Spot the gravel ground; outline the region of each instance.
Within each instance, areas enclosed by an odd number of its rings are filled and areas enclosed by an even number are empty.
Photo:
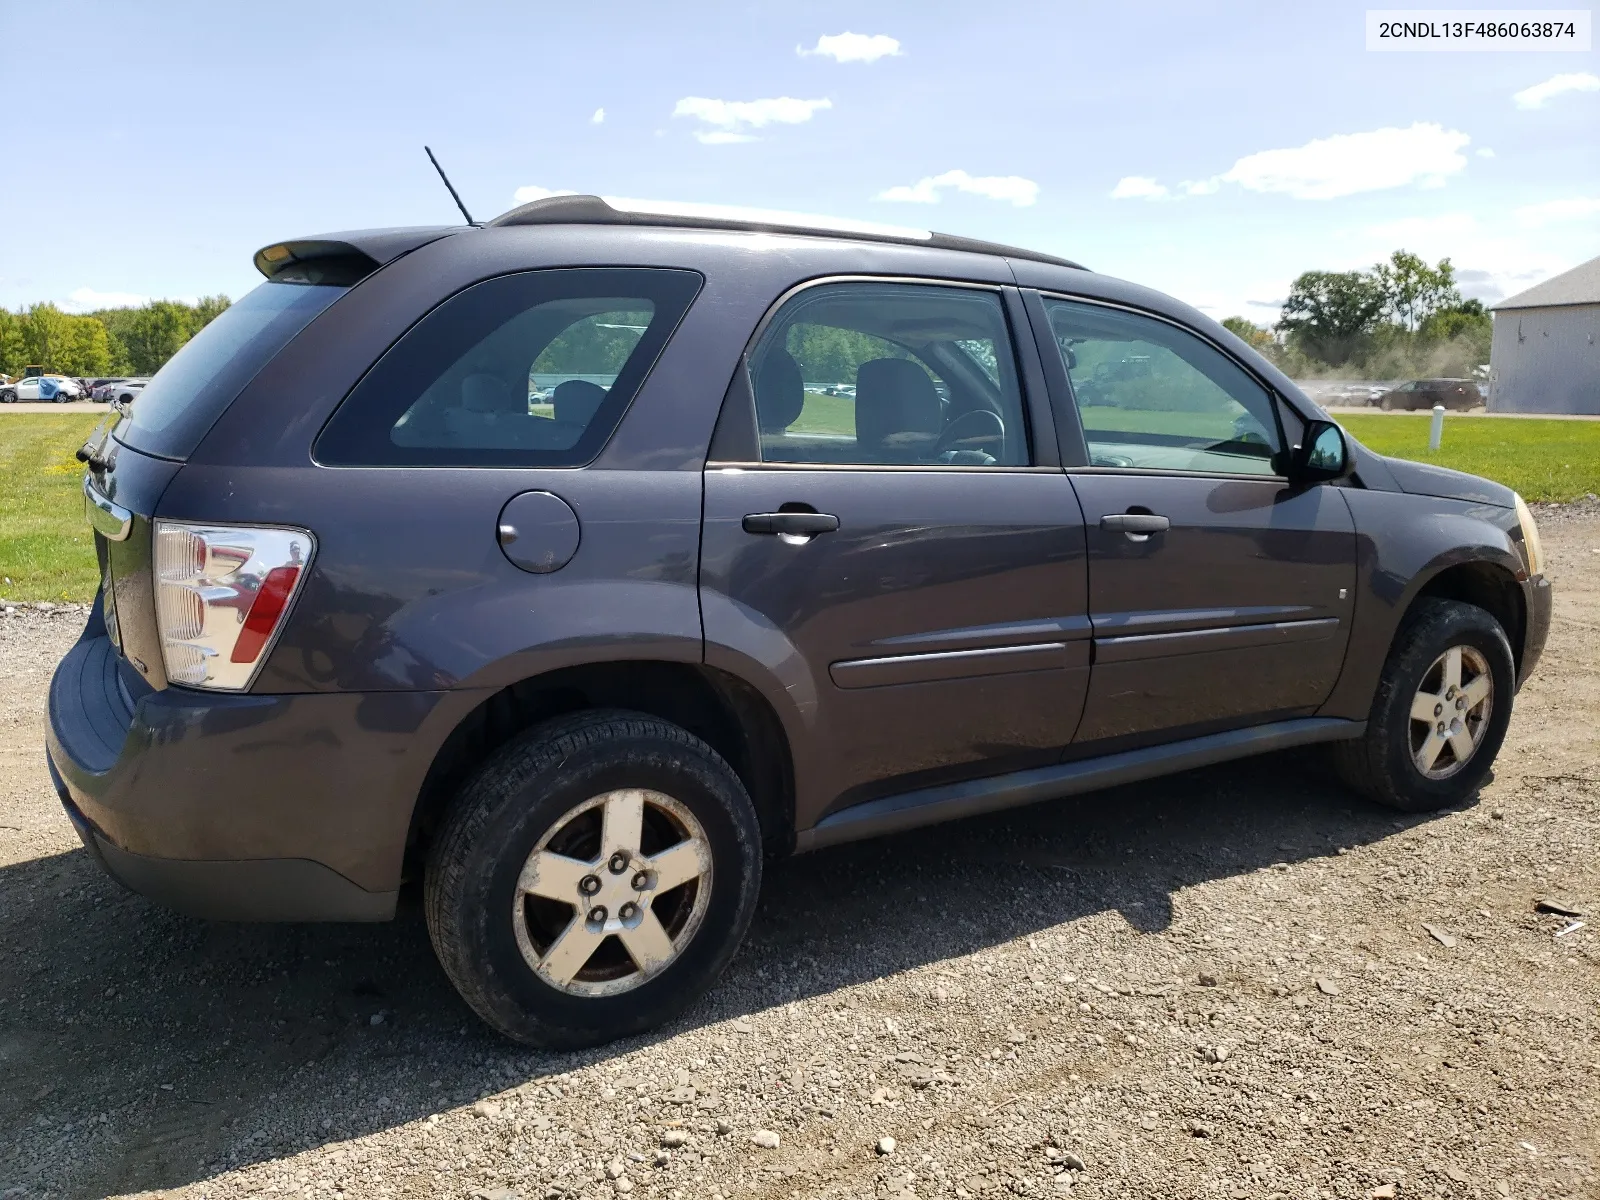
[[[1558,611],[1543,669],[1522,694],[1496,777],[1475,805],[1427,818],[1399,818],[1341,792],[1313,754],[1296,752],[771,865],[751,937],[723,983],[684,1020],[659,1034],[572,1056],[525,1052],[482,1031],[436,969],[414,900],[392,925],[267,927],[200,923],[155,908],[104,879],[79,848],[50,791],[41,752],[47,678],[83,615],[19,610],[0,619],[0,955],[0,1196],[335,1197],[1002,1197],[1600,1197],[1600,505],[1541,510]],[[1534,907],[1548,898],[1584,913],[1587,926]]]

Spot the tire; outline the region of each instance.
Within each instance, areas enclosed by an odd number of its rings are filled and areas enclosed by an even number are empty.
[[[1426,597],[1418,601],[1397,634],[1379,680],[1363,737],[1330,745],[1335,768],[1347,784],[1382,805],[1408,812],[1427,812],[1455,806],[1471,797],[1486,779],[1508,728],[1515,688],[1515,664],[1506,633],[1493,615],[1475,605]],[[1462,712],[1442,694],[1447,684],[1448,654],[1457,653],[1459,678],[1483,673],[1491,681],[1486,710],[1475,703]],[[1413,717],[1413,705],[1429,706],[1423,692],[1441,692],[1433,714],[1451,721],[1446,730],[1464,730],[1473,747],[1463,760],[1458,754],[1459,737],[1436,745],[1425,724]],[[1437,753],[1431,775],[1424,773],[1416,754]],[[1455,700],[1466,706],[1478,685],[1471,681]]]
[[[8,388],[0,391],[0,403],[17,403],[17,395],[14,389]]]
[[[711,747],[676,725],[643,714],[599,709],[552,720],[530,730],[498,752],[459,793],[433,844],[426,871],[424,905],[431,940],[445,972],[470,1007],[498,1033],[528,1045],[567,1049],[596,1045],[657,1027],[681,1013],[715,982],[740,945],[755,909],[761,874],[761,835],[751,802],[737,775]],[[646,879],[663,880],[652,868],[664,836],[686,832],[708,874],[674,889],[663,888],[634,908],[635,927],[623,928],[620,921]],[[610,811],[598,798],[609,797],[625,806],[629,795],[643,796],[644,836],[632,860],[619,869],[602,844]],[[522,892],[531,885],[567,896],[568,881],[531,873],[530,856],[547,844],[571,855],[552,859],[569,872],[581,858],[591,869],[571,884],[571,902]],[[596,948],[564,983],[546,977],[560,938],[595,939]],[[664,931],[674,955],[651,974],[623,938],[647,932]],[[608,902],[611,925],[594,926],[579,905]],[[584,897],[590,883],[604,891]]]
[[[1390,399],[1384,398],[1386,399],[1381,400],[1379,406],[1381,410],[1386,412],[1394,410],[1394,402]]]

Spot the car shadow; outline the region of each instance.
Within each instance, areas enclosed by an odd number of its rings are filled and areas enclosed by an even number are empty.
[[[177,1187],[246,1164],[388,1129],[543,1076],[630,1052],[690,1029],[830,992],[1113,911],[1139,931],[1159,934],[1173,921],[1174,896],[1202,882],[1336,853],[1426,820],[1374,808],[1343,790],[1304,751],[1283,753],[767,864],[761,904],[744,948],[719,985],[681,1020],[653,1034],[574,1055],[532,1051],[500,1040],[477,1022],[437,968],[414,897],[390,924],[273,926],[211,923],[176,915],[121,890],[80,850],[0,868],[0,1195],[96,1196]]]

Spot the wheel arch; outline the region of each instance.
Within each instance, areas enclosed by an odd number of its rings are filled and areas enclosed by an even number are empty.
[[[418,878],[436,830],[453,797],[483,762],[519,733],[549,718],[590,709],[613,708],[645,713],[681,726],[717,750],[741,779],[755,807],[766,851],[786,855],[794,845],[794,773],[789,742],[777,713],[756,688],[728,672],[699,664],[654,660],[625,660],[564,667],[523,679],[495,691],[458,721],[434,754],[413,806],[406,839],[402,878]]]
[[[1501,625],[1511,646],[1515,666],[1520,677],[1527,630],[1526,602],[1515,574],[1502,564],[1484,559],[1476,559],[1447,565],[1426,578],[1416,590],[1402,616],[1399,629],[1403,629],[1420,600],[1427,598],[1447,599],[1472,604],[1490,613]]]

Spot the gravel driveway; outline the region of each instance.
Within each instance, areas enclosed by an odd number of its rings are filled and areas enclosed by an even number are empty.
[[[1427,818],[1399,818],[1340,791],[1313,752],[1295,752],[773,864],[748,944],[710,999],[663,1033],[572,1056],[524,1052],[483,1032],[436,968],[414,899],[392,925],[268,927],[203,923],[167,913],[119,889],[90,864],[57,807],[41,758],[47,680],[83,614],[16,611],[0,619],[0,1196],[637,1197],[1444,1197],[1600,1197],[1600,507],[1541,512],[1556,590],[1556,624],[1541,672],[1522,694],[1495,780],[1474,806]],[[1578,919],[1534,909],[1541,899],[1586,914]]]

